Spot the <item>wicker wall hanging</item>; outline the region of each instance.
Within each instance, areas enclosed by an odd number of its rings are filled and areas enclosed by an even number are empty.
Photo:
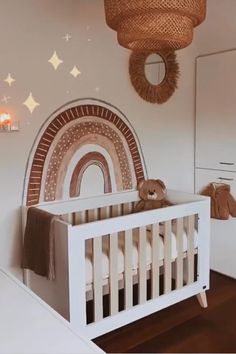
[[[106,20],[108,26],[117,31],[117,36],[119,44],[131,50],[143,50],[154,51],[168,48],[174,50],[180,49],[186,47],[192,42],[193,36],[193,28],[197,26],[204,21],[206,14],[206,0],[104,0]]]
[[[145,63],[147,58],[150,54],[150,52],[139,52],[135,51],[131,53],[129,64],[129,68],[130,78],[133,86],[139,95],[145,100],[152,103],[158,103],[160,104],[166,102],[172,95],[177,87],[177,83],[179,75],[179,66],[176,60],[176,54],[172,51],[168,50],[164,50],[156,53],[163,59],[165,66],[165,76],[162,82],[156,85],[151,84],[148,80],[145,73]]]

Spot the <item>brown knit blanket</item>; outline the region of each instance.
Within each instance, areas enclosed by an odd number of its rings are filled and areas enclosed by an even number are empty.
[[[47,277],[50,281],[51,280],[55,279],[54,247],[53,223],[57,216],[36,208],[37,207],[32,207],[28,209],[27,216],[27,220],[24,237],[23,258],[22,264],[23,268],[33,270],[36,274]]]

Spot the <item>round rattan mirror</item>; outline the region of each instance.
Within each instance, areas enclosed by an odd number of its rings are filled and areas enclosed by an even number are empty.
[[[177,87],[177,83],[179,75],[179,66],[176,59],[176,54],[172,51],[163,51],[165,50],[156,53],[133,51],[130,57],[129,68],[130,78],[133,86],[139,95],[145,100],[152,103],[158,103],[160,104],[166,102],[172,95]],[[154,58],[154,54],[159,57]]]
[[[165,63],[163,59],[159,54],[154,53],[149,55],[146,59],[145,64],[145,74],[146,78],[151,84],[156,85],[160,84],[164,79],[165,77],[166,71],[166,67]]]

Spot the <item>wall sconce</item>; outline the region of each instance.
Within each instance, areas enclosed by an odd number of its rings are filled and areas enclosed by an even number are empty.
[[[19,131],[19,122],[17,121],[13,121],[10,114],[6,112],[2,112],[4,113],[0,113],[0,132],[8,132]]]

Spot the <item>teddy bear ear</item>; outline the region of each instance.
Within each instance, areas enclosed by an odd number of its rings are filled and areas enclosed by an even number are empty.
[[[137,186],[138,190],[140,190],[144,184],[145,180],[144,179],[140,181],[139,182]]]
[[[160,185],[163,189],[164,193],[166,191],[166,187],[164,183],[164,182],[159,179],[157,179],[156,181],[159,185],[160,183]]]

